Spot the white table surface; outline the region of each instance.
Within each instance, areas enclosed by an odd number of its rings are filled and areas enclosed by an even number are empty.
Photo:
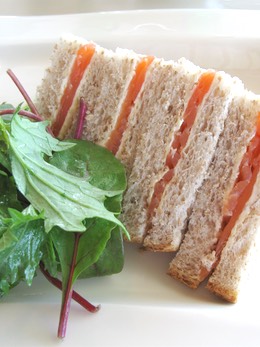
[[[24,16],[37,15],[46,15],[61,14],[76,13],[126,10],[149,9],[185,8],[189,8],[232,9],[245,9],[260,10],[260,0],[122,0],[43,0],[0,0],[0,15],[20,15]]]

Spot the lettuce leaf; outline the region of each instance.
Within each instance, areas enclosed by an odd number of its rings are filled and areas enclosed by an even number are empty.
[[[8,293],[10,289],[17,285],[19,282],[24,281],[29,285],[31,285],[40,261],[42,254],[41,248],[45,239],[44,224],[41,216],[33,216],[29,214],[25,214],[14,209],[9,209],[9,218],[1,219],[2,229],[1,227],[0,248],[0,297]]]
[[[90,142],[77,140],[61,141],[52,137],[47,130],[48,122],[33,122],[16,114],[10,119],[0,119],[0,173],[0,186],[2,193],[0,208],[0,296],[5,294],[21,281],[26,281],[30,286],[41,261],[52,276],[58,277],[61,272],[63,296],[58,336],[63,336],[74,282],[79,278],[113,274],[121,271],[124,263],[122,231],[128,236],[127,230],[117,217],[121,211],[122,195],[126,187],[126,177],[123,165],[107,150]],[[28,209],[22,210],[26,205]]]
[[[100,255],[97,261],[84,270],[79,274],[79,278],[87,278],[99,276],[105,276],[109,275],[116,274],[122,271],[124,264],[124,251],[122,235],[120,231],[119,227],[117,227],[111,230],[111,234],[109,239],[106,244],[106,246],[103,251]]]
[[[123,268],[124,260],[123,242],[121,232],[115,223],[97,218],[85,219],[86,232],[80,237],[79,242],[78,251],[73,282],[78,278],[112,274],[120,272]],[[58,167],[63,170],[78,177],[87,177],[90,183],[101,189],[108,190],[124,191],[126,187],[126,177],[123,165],[107,150],[88,141],[69,140],[76,145],[65,151],[55,153],[50,159],[51,164]],[[59,258],[57,261],[62,266],[63,280],[65,284],[70,269],[75,241],[75,236],[66,235],[56,229],[55,232],[51,232],[50,234]],[[119,214],[121,210],[122,193],[117,196],[106,198],[106,208],[115,214]],[[57,272],[57,269],[48,267],[49,272],[54,275],[53,270]],[[50,244],[49,253],[53,255],[52,246]],[[87,270],[91,267],[91,270]]]
[[[66,231],[84,232],[85,228],[82,222],[85,218],[92,218],[96,217],[110,221],[118,225],[126,232],[126,230],[122,223],[115,217],[113,213],[107,210],[105,206],[105,199],[116,196],[123,191],[107,190],[100,189],[92,185],[86,177],[77,177],[61,170],[47,162],[46,157],[50,157],[56,152],[71,148],[75,144],[67,142],[62,142],[52,137],[46,130],[47,122],[33,122],[20,116],[15,114],[11,122],[11,133],[6,129],[1,121],[0,128],[8,135],[8,145],[10,149],[12,172],[19,190],[32,205],[40,212],[44,211],[45,217],[45,229],[48,233],[53,226],[57,226]]]
[[[8,209],[11,208],[18,209],[16,210],[22,211],[23,208],[22,205],[18,199],[16,186],[14,180],[12,176],[9,177],[5,172],[0,172],[0,220],[5,217],[9,217],[9,213]]]

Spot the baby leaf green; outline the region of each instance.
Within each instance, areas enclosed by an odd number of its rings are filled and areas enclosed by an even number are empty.
[[[11,133],[6,129],[10,149],[12,172],[18,188],[30,203],[40,212],[44,211],[45,217],[45,229],[48,233],[53,226],[57,226],[66,231],[84,232],[85,228],[82,221],[87,218],[92,218],[96,217],[110,221],[118,225],[126,231],[122,223],[115,217],[113,213],[107,210],[105,206],[105,200],[109,197],[117,196],[123,191],[107,190],[105,191],[94,186],[84,177],[77,177],[54,166],[47,162],[46,158],[52,155],[56,152],[71,148],[75,144],[68,142],[62,142],[52,137],[46,130],[47,122],[33,122],[16,114],[12,117],[11,126]],[[3,128],[3,121],[1,128]]]
[[[17,285],[20,281],[24,281],[29,285],[31,285],[33,279],[40,260],[42,255],[41,248],[45,238],[44,225],[42,218],[39,216],[31,216],[10,208],[9,213],[10,213],[9,218],[1,219],[2,227],[0,241],[0,297],[8,293],[10,288],[12,288]]]

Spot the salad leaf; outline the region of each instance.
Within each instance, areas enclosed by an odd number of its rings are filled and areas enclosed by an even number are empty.
[[[121,163],[107,150],[90,142],[81,140],[69,140],[70,143],[74,143],[76,145],[68,149],[70,150],[55,153],[50,159],[50,163],[55,166],[66,172],[76,176],[88,179],[90,184],[103,190],[116,191],[120,193],[105,200],[105,207],[115,214],[119,214],[121,211],[122,193],[126,188],[126,176],[125,171]]]
[[[7,103],[3,102],[5,103],[1,103],[0,106],[0,111],[3,111],[13,109],[15,112],[15,108],[11,104]],[[12,117],[10,114],[4,114],[3,116],[2,114],[2,118],[6,121],[9,121],[9,123]]]
[[[17,191],[15,183],[13,177],[9,177],[6,173],[2,172],[1,174],[0,172],[0,220],[5,217],[9,217],[9,213],[7,209],[12,208],[16,209],[20,211],[22,210],[22,205],[18,200],[17,195]]]
[[[72,291],[72,287],[77,278],[88,277],[95,275],[103,275],[115,273],[121,271],[124,263],[123,245],[121,232],[116,223],[98,218],[85,219],[84,223],[86,227],[86,231],[82,234],[76,233],[64,233],[58,228],[53,229],[49,234],[52,239],[60,265],[62,274],[63,294],[63,300],[60,319],[59,332],[59,336],[64,336],[67,316],[68,316],[69,304]],[[75,140],[75,146],[65,151],[55,153],[50,159],[50,163],[71,174],[78,177],[85,177],[95,186],[105,190],[114,190],[122,192],[126,186],[126,180],[125,171],[122,165],[110,152],[103,148],[86,141]],[[122,193],[115,196],[107,197],[106,202],[106,208],[115,214],[119,214],[121,210]],[[113,232],[116,227],[117,233]],[[49,272],[54,270],[50,267]],[[90,271],[87,270],[91,267]]]
[[[47,233],[46,241],[42,247],[43,255],[41,260],[45,270],[47,270],[50,275],[55,278],[58,278],[61,271],[61,268],[60,263],[56,249],[52,239],[51,236],[52,230],[48,235]],[[52,229],[55,230],[56,226]],[[67,234],[66,232],[64,235]],[[70,233],[68,233],[68,234],[72,234]]]
[[[79,177],[87,177],[90,183],[101,189],[110,190],[124,191],[126,187],[126,175],[123,165],[109,151],[104,148],[87,141],[75,140],[69,140],[76,145],[65,151],[55,153],[50,159],[50,163],[69,173]],[[78,259],[75,271],[76,273],[75,278],[80,277],[86,277],[113,274],[121,271],[124,263],[123,243],[120,229],[113,223],[107,223],[106,221],[96,218],[89,221],[85,220],[85,225],[87,225],[87,232],[88,236],[81,237],[79,243],[79,253],[81,248],[86,249],[89,247],[84,244],[93,242],[93,237],[89,231],[91,226],[99,239],[102,235],[99,233],[107,234],[107,241],[95,256],[96,258],[88,264],[86,264],[79,272],[78,267]],[[122,194],[118,194],[117,196],[106,198],[106,208],[116,214],[120,214],[121,208]],[[66,250],[74,245],[74,240],[69,240]],[[69,261],[67,253],[67,264],[71,264],[71,255]],[[87,268],[91,266],[92,268],[88,273]],[[60,234],[59,240],[63,237]],[[97,260],[102,256],[101,261]]]
[[[12,172],[19,190],[39,212],[44,211],[45,215],[45,228],[48,233],[54,225],[68,231],[84,232],[85,228],[82,222],[85,218],[91,218],[96,217],[108,220],[118,225],[126,232],[126,230],[122,223],[112,213],[106,209],[104,203],[107,197],[112,197],[121,193],[122,191],[109,190],[105,191],[95,187],[89,183],[86,177],[77,177],[61,170],[45,161],[44,155],[51,156],[55,152],[67,149],[74,145],[73,143],[63,142],[59,141],[51,136],[46,130],[47,122],[41,122],[36,123],[21,117],[15,114],[11,122],[11,133],[5,127],[4,122],[0,119],[0,127],[8,136],[11,156]]]
[[[8,103],[4,102],[0,104],[0,110],[13,109],[14,109],[13,105],[12,105]]]
[[[9,218],[1,219],[2,225],[0,244],[0,297],[8,293],[10,289],[17,285],[20,281],[24,281],[29,285],[31,285],[33,279],[40,260],[42,256],[41,248],[45,238],[44,224],[41,216],[33,216],[13,209],[9,209]]]
[[[120,231],[119,227],[115,227],[111,232],[110,238],[107,243],[105,248],[101,254],[97,262],[94,263],[80,273],[79,278],[88,278],[92,277],[110,275],[118,273],[122,271],[124,264],[124,250],[123,245],[122,234]]]
[[[88,225],[86,232],[78,235],[79,237],[75,264],[73,273],[72,284],[76,281],[80,274],[97,261],[104,250],[111,235],[111,230],[115,227],[113,223],[99,219],[95,219],[93,220],[88,220],[86,224]],[[77,235],[73,233],[65,233],[57,227],[51,231],[50,236],[54,244],[58,254],[62,271],[62,280],[64,285],[67,283],[71,267],[76,240]]]
[[[21,281],[26,281],[29,286],[35,275],[38,265],[48,280],[63,291],[63,295],[58,335],[64,338],[70,303],[72,297],[84,307],[92,312],[96,312],[98,308],[89,303],[71,288],[77,278],[111,274],[121,271],[124,261],[122,231],[128,236],[127,230],[117,217],[121,210],[122,194],[126,187],[126,178],[123,166],[109,151],[86,141],[61,141],[51,136],[47,121],[43,121],[31,99],[13,72],[9,69],[7,72],[20,91],[28,105],[22,109],[20,104],[17,109],[8,104],[0,104],[0,256],[0,297]],[[84,119],[87,106],[81,97],[80,104],[80,120]],[[76,138],[80,137],[82,127],[77,127]],[[57,278],[61,272],[62,282]],[[32,120],[21,118],[22,115]]]
[[[1,124],[0,127],[0,164],[10,172],[11,170],[11,166],[9,157],[7,151],[8,151],[7,142],[7,136],[5,130],[2,129]],[[8,104],[0,104],[0,110],[4,110],[12,106]],[[6,129],[8,126],[8,124],[6,124]]]

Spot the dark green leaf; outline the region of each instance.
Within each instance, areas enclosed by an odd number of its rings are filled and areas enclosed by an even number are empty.
[[[122,190],[126,188],[126,177],[124,167],[108,150],[87,141],[73,141],[76,145],[65,151],[55,153],[50,160],[51,164],[56,166],[69,173],[82,177],[88,178],[90,182],[98,187],[106,190],[113,189]],[[95,261],[86,262],[84,266],[84,270],[76,271],[79,277],[87,277],[103,275],[107,275],[121,271],[124,263],[123,244],[121,233],[119,229],[111,225],[111,236],[108,241],[102,252],[99,252],[100,262],[97,257]],[[105,204],[107,208],[115,213],[121,212],[121,206],[122,194],[116,196],[106,199]],[[106,232],[103,221],[95,219],[94,231],[97,233],[97,237],[99,237],[99,233]],[[85,242],[88,241],[87,235],[82,237],[78,246],[85,248]],[[74,244],[71,239],[68,243],[70,245]],[[88,267],[90,263],[94,263],[88,268]],[[67,265],[71,262],[67,260]],[[69,265],[66,266],[68,271]],[[94,222],[92,220],[87,223]]]
[[[4,122],[2,118],[0,116],[0,164],[10,172],[11,170],[11,166],[10,159],[8,153],[8,141],[6,133],[6,129],[8,126],[9,125],[4,125]]]
[[[73,282],[80,276],[80,274],[97,261],[104,250],[109,239],[110,239],[111,231],[115,226],[113,223],[99,219],[95,219],[88,222],[87,230],[80,235],[78,246],[76,261],[74,269]],[[62,275],[63,283],[65,284],[68,278],[69,273],[72,261],[76,234],[70,233],[64,233],[60,228],[55,228],[50,232],[50,236],[55,246],[59,259],[62,271]]]
[[[61,272],[61,268],[58,255],[57,254],[55,247],[52,240],[51,234],[53,232],[51,232],[47,234],[46,235],[46,239],[43,245],[42,249],[43,255],[42,257],[42,261],[44,264],[45,269],[48,271],[51,276],[56,278],[59,277],[59,273]],[[63,233],[66,234],[68,233]]]
[[[9,216],[8,208],[13,208],[21,211],[22,210],[22,206],[18,200],[17,197],[17,191],[16,186],[14,182],[13,177],[10,177],[5,174],[0,174],[0,218],[6,217],[10,217]]]
[[[100,276],[110,275],[118,273],[122,271],[124,263],[124,251],[122,238],[122,234],[117,226],[116,228],[111,231],[111,236],[106,245],[106,247],[100,256],[97,262],[96,262],[80,274],[79,278],[86,278]]]
[[[45,236],[43,220],[38,216],[25,215],[18,211],[14,210],[10,210],[10,216],[9,220],[5,225],[5,230],[0,239],[0,296],[8,293],[9,289],[17,285],[20,281],[24,281],[29,285],[31,285],[33,279],[41,258],[42,256],[41,247],[44,241]]]
[[[51,156],[53,151],[60,151],[71,148],[74,144],[66,142],[61,142],[51,136],[46,130],[47,122],[33,122],[23,118],[15,114],[12,119],[11,126],[11,134],[5,130],[11,152],[12,172],[19,190],[31,203],[39,212],[45,211],[45,228],[47,232],[56,225],[67,231],[72,231],[81,232],[85,230],[84,226],[81,222],[86,218],[90,218],[97,217],[109,220],[125,229],[121,222],[109,211],[105,208],[104,203],[106,197],[111,197],[122,193],[122,191],[108,190],[105,191],[93,186],[86,178],[78,177],[63,171],[44,160],[44,155]],[[1,128],[4,129],[3,123]]]

